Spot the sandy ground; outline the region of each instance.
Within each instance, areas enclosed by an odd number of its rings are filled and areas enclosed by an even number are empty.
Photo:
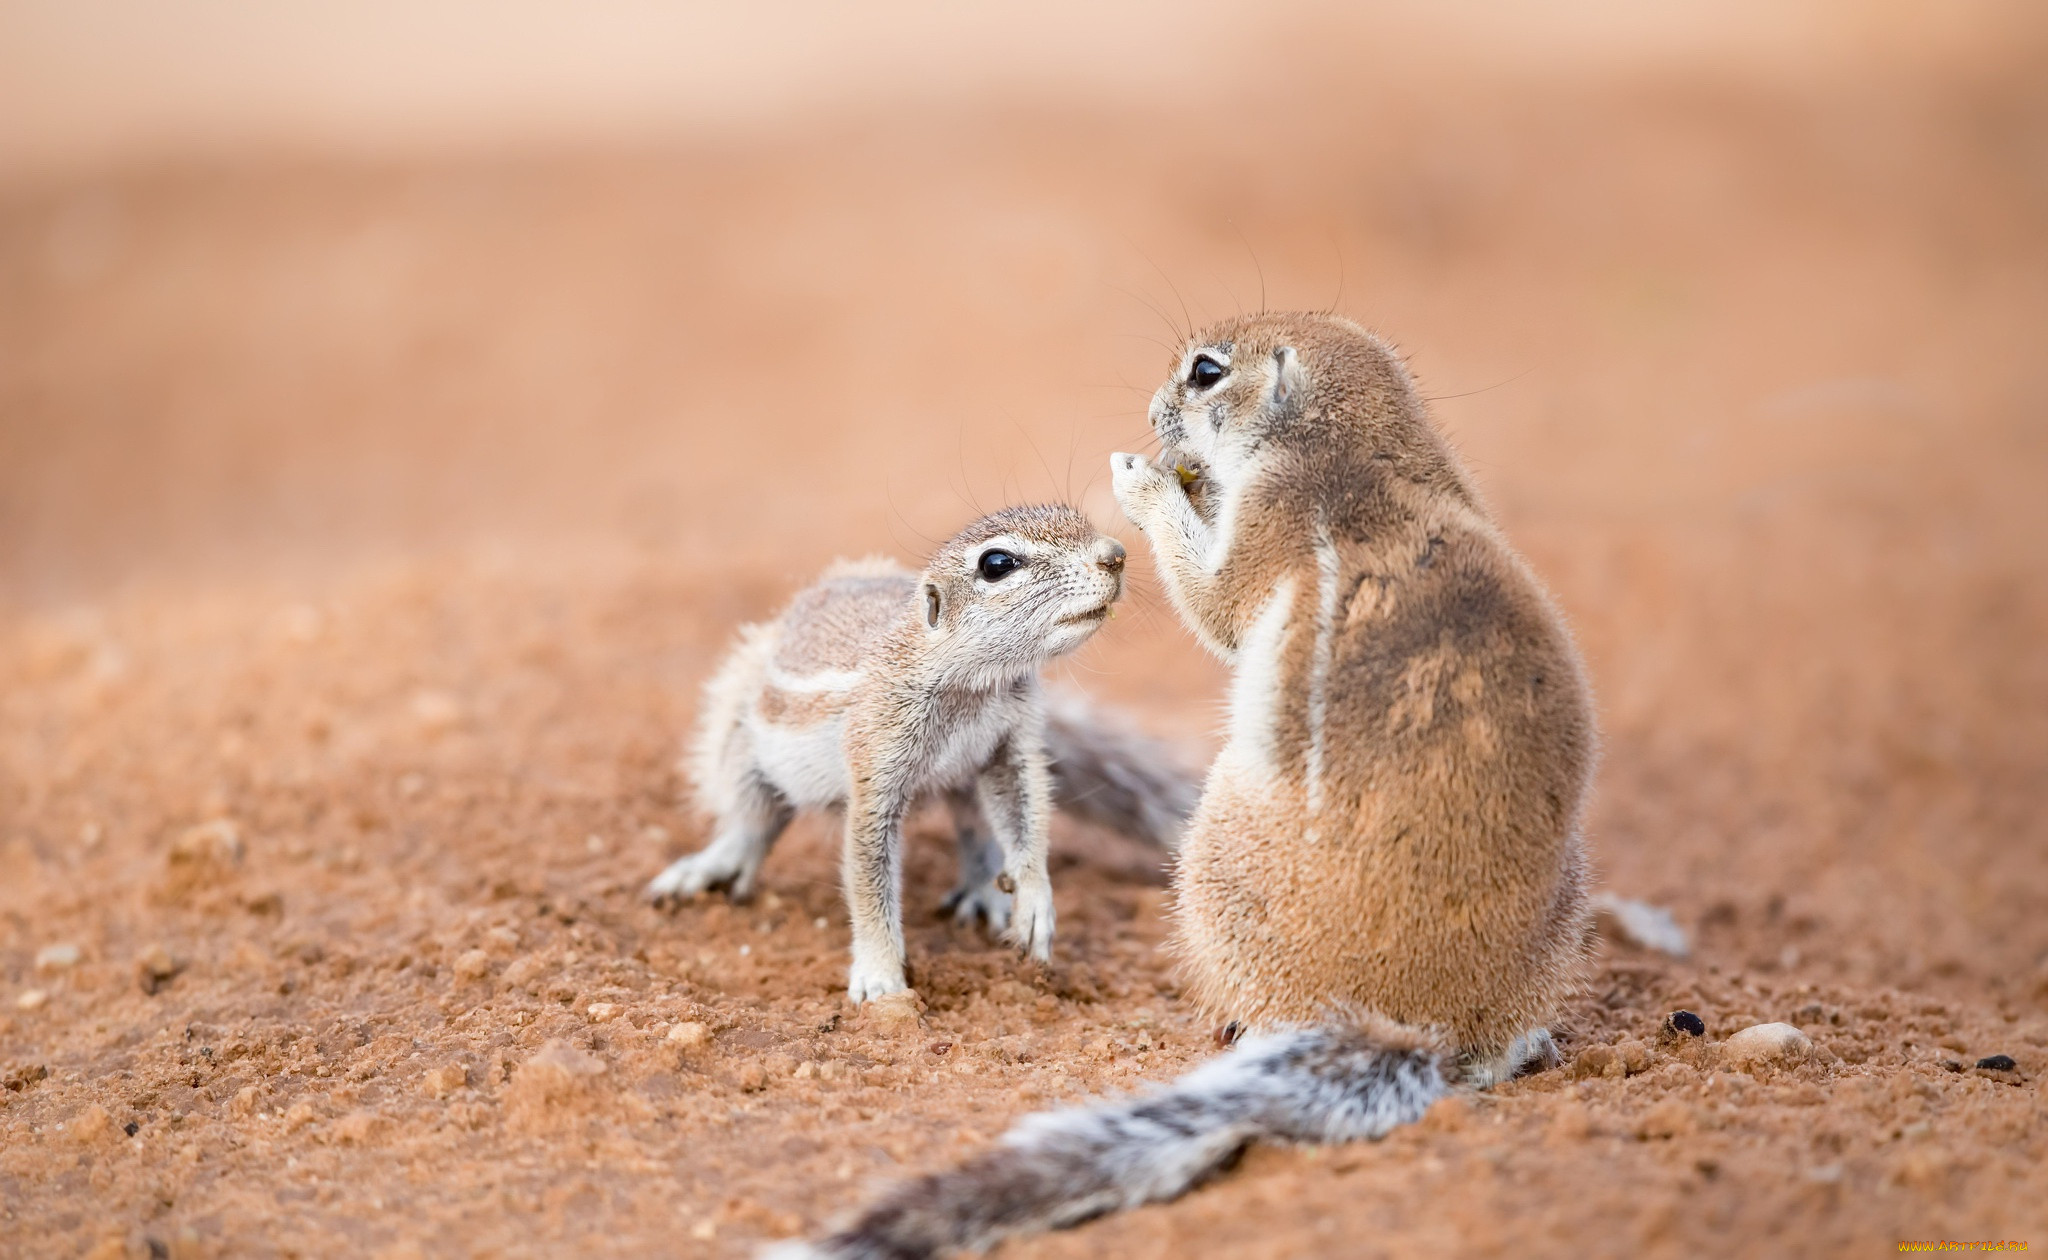
[[[1156,856],[1110,835],[1057,830],[1058,960],[1040,975],[966,929],[912,919],[922,1024],[885,1024],[846,1009],[833,836],[813,819],[783,840],[755,904],[648,909],[638,886],[702,835],[673,766],[701,679],[730,635],[836,554],[915,554],[982,506],[1066,494],[1117,527],[1103,460],[1138,440],[1171,325],[1256,304],[1339,305],[1402,343],[1509,529],[1571,613],[1600,693],[1607,748],[1590,830],[1606,885],[1669,906],[1696,939],[1687,962],[1609,946],[1560,1026],[1567,1067],[1452,1105],[1377,1146],[1265,1151],[1185,1201],[1004,1248],[1006,1256],[1845,1255],[1923,1238],[2048,1240],[2048,650],[2048,58],[2037,22],[1973,44],[1853,39],[1822,65],[1733,56],[1497,65],[1348,35],[1279,57],[1250,49],[1242,76],[1149,105],[987,99],[948,110],[882,108],[655,147],[458,162],[174,165],[0,189],[0,1255],[729,1255],[829,1220],[877,1182],[960,1156],[1025,1111],[1166,1076],[1211,1051],[1159,952],[1164,881]],[[1132,606],[1061,677],[1194,744],[1215,728],[1221,675],[1176,626],[1140,561]],[[1711,1042],[1760,1019],[1794,1022],[1818,1047],[1807,1065],[1738,1073],[1655,1032],[1681,1006],[1705,1017]],[[951,876],[939,818],[915,826],[910,904],[933,904]]]

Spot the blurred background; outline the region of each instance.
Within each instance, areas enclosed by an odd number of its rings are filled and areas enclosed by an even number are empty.
[[[26,952],[31,914],[96,915],[78,881],[120,881],[163,829],[225,812],[311,833],[394,784],[512,775],[554,794],[489,853],[539,852],[561,812],[672,800],[667,762],[718,644],[833,556],[881,550],[907,559],[996,503],[1069,496],[1130,539],[1107,493],[1106,455],[1144,440],[1144,406],[1182,329],[1247,308],[1336,306],[1400,344],[1507,528],[1567,608],[1591,664],[1608,741],[1592,832],[1606,881],[1672,907],[1710,955],[1758,975],[1941,992],[2017,1019],[2048,998],[2048,17],[2028,0],[1570,3],[770,4],[0,0],[0,857],[33,874],[1,894]],[[1207,731],[1221,680],[1153,593],[1068,672],[1160,727]],[[671,850],[618,859],[622,880]]]
[[[1181,327],[1252,306],[1337,306],[1401,344],[1506,521],[1578,620],[1603,698],[1615,772],[1658,760],[1655,824],[1609,794],[1605,824],[1662,853],[1692,824],[1672,798],[1697,793],[1742,819],[1685,843],[1686,863],[1721,870],[1732,845],[1803,852],[1793,890],[1860,878],[1809,830],[1795,846],[1759,775],[1826,782],[1823,831],[1897,846],[1912,881],[1962,898],[1926,920],[1919,964],[2032,971],[2048,930],[2017,919],[1987,947],[1966,926],[2048,892],[2048,862],[1983,885],[1979,857],[2044,838],[2033,793],[2048,715],[2042,575],[2048,388],[2048,24],[2030,3],[1015,5],[305,3],[0,2],[0,600],[20,611],[95,607],[117,593],[169,602],[266,581],[307,592],[382,559],[489,552],[522,566],[656,555],[721,587],[730,573],[787,585],[833,554],[879,548],[910,556],[994,502],[1063,494],[1111,523],[1103,457],[1143,439],[1143,407]],[[1923,818],[1888,802],[1968,786]],[[1623,872],[1645,859],[1618,841],[1604,859]],[[1180,641],[1168,617],[1144,636]]]

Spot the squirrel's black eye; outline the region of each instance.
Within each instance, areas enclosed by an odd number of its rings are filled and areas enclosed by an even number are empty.
[[[981,555],[977,563],[977,570],[981,578],[990,582],[996,582],[1022,566],[1022,561],[1013,553],[1000,549],[991,549]]]
[[[1214,359],[1206,355],[1196,356],[1191,366],[1187,380],[1190,385],[1205,390],[1220,382],[1227,373],[1227,369]]]

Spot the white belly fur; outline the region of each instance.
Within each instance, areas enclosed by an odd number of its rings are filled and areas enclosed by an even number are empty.
[[[752,742],[757,772],[787,800],[797,808],[828,808],[844,803],[849,789],[844,743],[845,719],[837,717],[800,727],[779,725],[750,714],[744,725]],[[912,794],[970,784],[987,763],[1017,717],[1008,706],[990,705],[971,721],[963,723],[925,759]]]
[[[750,717],[745,724],[753,744],[756,766],[763,777],[792,804],[800,808],[825,808],[844,801],[849,787],[842,743],[844,719],[834,718],[797,728],[776,725]]]

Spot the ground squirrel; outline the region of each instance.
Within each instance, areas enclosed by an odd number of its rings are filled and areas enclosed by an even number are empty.
[[[1233,667],[1226,740],[1186,831],[1174,880],[1175,946],[1195,1000],[1248,1033],[1230,1052],[1146,1096],[1026,1119],[999,1146],[959,1167],[900,1186],[843,1232],[799,1254],[912,1258],[1179,1195],[1255,1140],[1328,1141],[1381,1136],[1457,1084],[1484,1087],[1555,1055],[1544,1027],[1575,985],[1587,938],[1586,867],[1579,822],[1596,742],[1588,690],[1567,629],[1538,582],[1502,538],[1394,353],[1373,335],[1334,315],[1257,314],[1194,336],[1150,406],[1162,460],[1117,454],[1111,465],[1118,503],[1150,539],[1167,592],[1199,639]]]
[[[1067,507],[1014,507],[980,519],[940,547],[920,575],[880,559],[834,565],[773,621],[749,627],[706,688],[690,770],[699,803],[717,820],[711,844],[667,867],[648,887],[650,897],[666,901],[720,888],[747,897],[771,845],[800,807],[843,807],[847,816],[842,876],[853,929],[849,996],[861,1002],[907,987],[900,907],[901,821],[920,796],[945,793],[959,826],[960,876],[944,907],[963,919],[980,917],[1038,960],[1048,959],[1055,914],[1046,866],[1047,823],[1055,792],[1076,812],[1148,839],[1166,843],[1193,802],[1192,780],[1160,760],[1158,746],[1064,706],[1049,729],[1038,673],[1046,661],[1077,648],[1104,623],[1123,588],[1124,548]]]

